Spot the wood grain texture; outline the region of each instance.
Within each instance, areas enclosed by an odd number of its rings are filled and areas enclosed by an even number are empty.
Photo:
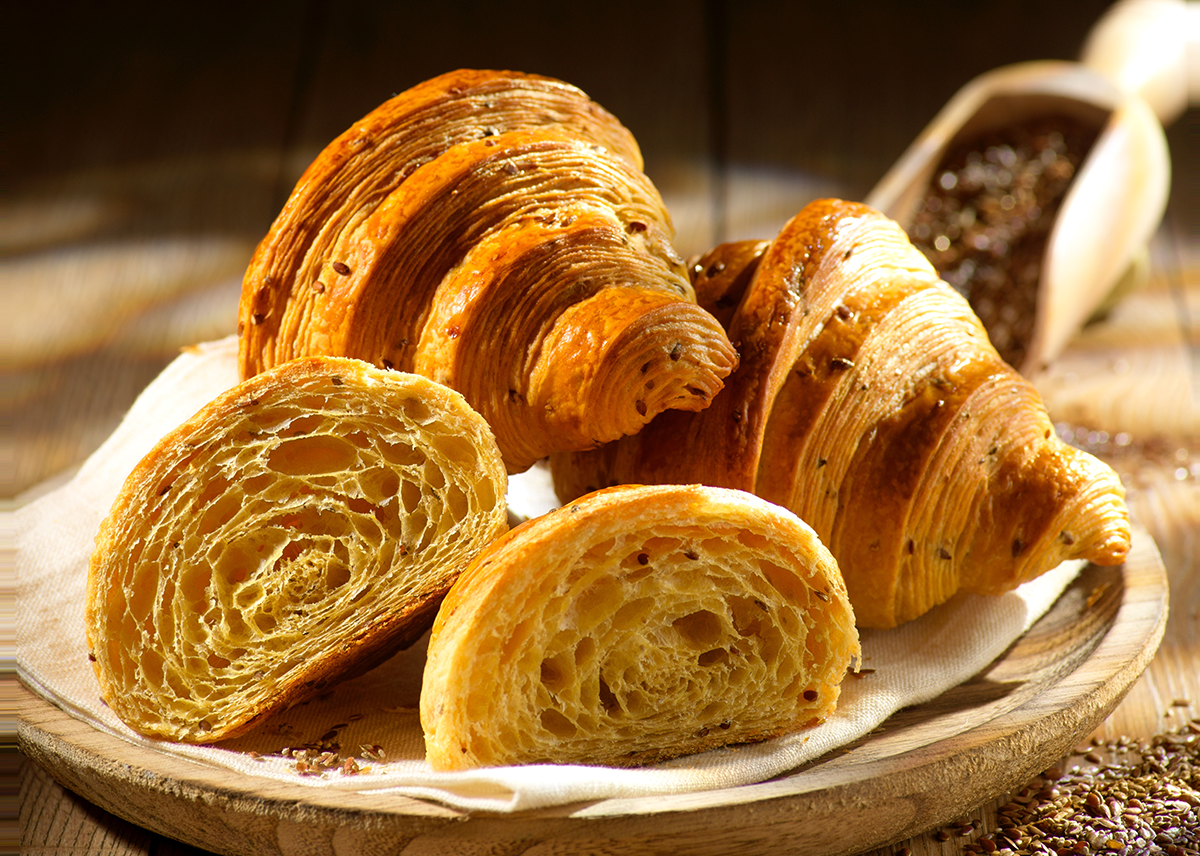
[[[10,498],[80,463],[107,436],[137,394],[184,345],[232,331],[241,270],[305,164],[330,138],[395,91],[457,65],[504,66],[562,76],[586,90],[633,128],[676,222],[681,252],[697,253],[724,237],[767,237],[811,198],[832,194],[861,198],[960,84],[993,66],[1024,60],[1073,57],[1108,0],[1047,4],[1033,0],[982,0],[966,12],[960,3],[938,0],[918,14],[875,0],[856,8],[759,0],[600,7],[536,0],[516,16],[476,4],[288,3],[270,0],[226,13],[154,4],[19,6],[9,12],[11,60],[20,77],[5,115],[11,168],[0,220],[0,301],[11,331],[57,313],[71,316],[31,336],[8,335],[6,356],[5,495]],[[1193,109],[1168,130],[1174,174],[1168,219],[1151,256],[1152,282],[1103,325],[1089,329],[1073,354],[1075,419],[1085,431],[1130,432],[1129,446],[1107,449],[1130,489],[1130,509],[1159,545],[1169,580],[1171,608],[1161,649],[1121,704],[1094,729],[1097,738],[1151,736],[1200,713],[1200,501],[1196,426],[1200,221]],[[194,854],[202,851],[119,819],[58,784],[33,760],[19,770],[21,846],[29,853]],[[962,852],[962,841],[922,833],[868,855],[948,856]],[[946,794],[954,814],[994,831],[1000,797],[976,806],[961,793]],[[364,833],[329,833],[373,852],[398,852],[404,842]],[[472,841],[459,837],[464,853],[522,852],[509,844]],[[738,852],[742,837],[703,842],[715,852]],[[300,846],[303,828],[283,823],[281,836]],[[744,809],[750,819],[778,815],[760,805]],[[1193,434],[1163,430],[1191,419]]]

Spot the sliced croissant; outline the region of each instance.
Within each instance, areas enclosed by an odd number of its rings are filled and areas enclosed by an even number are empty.
[[[582,118],[561,122],[540,110],[494,116],[497,100],[474,99],[446,130],[435,123],[388,123],[399,109],[390,103],[367,119],[396,139],[434,137],[442,149],[394,183],[395,155],[364,156],[353,179],[378,185],[378,193],[346,192],[341,174],[301,182],[295,200],[314,194],[313,181],[329,182],[328,212],[312,212],[301,228],[318,230],[299,269],[283,278],[262,275],[259,259],[290,254],[292,202],[264,242],[245,280],[242,301],[243,371],[303,354],[337,354],[431,377],[460,390],[493,426],[510,472],[519,472],[554,450],[588,448],[636,431],[664,408],[700,409],[720,388],[737,359],[719,323],[698,307],[684,266],[673,248],[673,226],[660,196],[644,173],[623,127],[576,91],[559,108]],[[312,167],[336,160],[347,144],[338,140]],[[431,89],[426,85],[396,99],[403,105]],[[517,76],[507,84],[524,93],[533,83]],[[455,342],[470,327],[471,347]],[[471,135],[468,106],[473,106],[477,132]],[[538,99],[550,84],[536,78]],[[548,90],[562,100],[565,84]],[[408,146],[434,153],[434,144]],[[492,377],[481,379],[478,366],[485,366]]]
[[[553,457],[555,488],[563,501],[593,489],[623,482],[698,482],[748,490],[791,509],[814,528],[840,563],[860,627],[888,628],[918,616],[962,590],[993,594],[1009,590],[1070,558],[1120,564],[1129,548],[1130,530],[1121,482],[1107,465],[1059,440],[1036,390],[1000,358],[966,301],[941,280],[896,224],[862,204],[819,199],[794,217],[769,246],[721,247],[695,267],[703,273],[722,265],[725,282],[710,287],[729,298],[737,295],[737,281],[747,287],[729,323],[730,338],[738,345],[742,362],[712,406],[701,414],[666,413],[634,437],[588,452]],[[736,276],[737,264],[757,267],[750,279]]]
[[[478,551],[505,531],[507,477],[489,427],[458,394],[419,376],[375,369],[362,361],[340,358],[307,358],[262,373],[219,397],[162,440],[132,471],[99,532],[88,578],[87,627],[90,656],[105,699],[117,716],[138,732],[185,742],[213,741],[245,733],[257,720],[317,693],[325,685],[368,668],[415,640],[432,625],[434,611],[459,572]]]
[[[785,510],[743,492],[694,486],[624,486],[597,493],[520,526],[480,554],[451,590],[432,630],[421,694],[421,717],[429,764],[439,770],[544,762],[628,766],[650,763],[729,744],[759,741],[817,723],[835,710],[841,681],[860,648],[853,616],[836,563],[809,527]]]

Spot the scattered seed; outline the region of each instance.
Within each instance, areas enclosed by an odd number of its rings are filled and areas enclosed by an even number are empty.
[[[362,744],[360,747],[360,753],[366,759],[378,762],[382,762],[386,759],[386,755],[382,746],[378,744]]]
[[[1101,852],[1174,856],[1200,855],[1200,825],[1196,821],[1200,800],[1200,734],[1189,725],[1137,743],[1124,736],[1108,742],[1095,738],[1023,788],[995,811],[994,832],[963,843],[961,853],[1035,854],[1042,856],[1082,856]]]

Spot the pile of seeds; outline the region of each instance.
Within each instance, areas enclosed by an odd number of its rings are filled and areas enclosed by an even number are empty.
[[[976,822],[955,823],[935,833],[938,840],[947,841],[955,837],[971,837],[962,847],[963,854],[1078,856],[1085,854],[1165,854],[1169,856],[1198,856],[1200,852],[1200,717],[1177,729],[1140,742],[1124,738],[1077,748],[1061,767],[1048,770],[997,810],[996,830],[976,836],[980,829]]]
[[[909,233],[913,243],[926,255],[941,277],[967,298],[1003,358],[1012,365],[1020,365],[1032,336],[1043,253],[1060,205],[1077,170],[1097,136],[1097,131],[1067,116],[1048,116],[1023,125],[1007,126],[980,139],[966,141],[947,151],[935,172],[928,194],[921,200]]]

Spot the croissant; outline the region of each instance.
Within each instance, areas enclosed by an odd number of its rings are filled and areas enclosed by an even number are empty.
[[[595,493],[516,528],[480,553],[449,592],[431,633],[419,705],[428,761],[437,770],[543,762],[634,766],[736,743],[759,741],[816,723],[833,713],[847,668],[860,651],[853,615],[836,562],[808,527],[789,512],[745,493],[706,486],[621,486]]]
[[[272,369],[232,388],[163,439],[132,471],[100,529],[89,569],[86,615],[89,655],[105,699],[117,716],[140,733],[186,742],[209,742],[243,734],[263,717],[314,695],[330,683],[366,670],[423,635],[451,582],[477,551],[507,529],[505,470],[489,428],[458,394],[417,375],[387,372],[347,358],[306,358]]]
[[[860,627],[888,628],[917,617],[961,590],[987,594],[1006,592],[1070,558],[1117,565],[1130,547],[1130,529],[1121,483],[1109,466],[1059,440],[1036,390],[1000,358],[965,300],[943,282],[895,223],[867,206],[839,200],[817,200],[794,217],[772,242],[720,246],[695,264],[699,299],[737,305],[727,324],[742,361],[710,408],[700,414],[664,413],[639,434],[593,451],[554,455],[551,462],[557,494],[564,500],[618,482],[701,483],[748,490],[790,509],[812,526],[838,560]]]
[[[665,408],[693,410],[707,406],[737,362],[721,324],[699,308],[682,260],[672,247],[673,225],[660,196],[641,168],[641,155],[629,131],[580,91],[559,81],[511,72],[457,71],[424,83],[382,105],[331,144],[310,167],[257,251],[245,276],[240,307],[240,363],[244,377],[301,354],[349,355],[383,367],[422,374],[457,389],[493,425],[509,472],[521,472],[554,450],[589,448],[636,431]]]

